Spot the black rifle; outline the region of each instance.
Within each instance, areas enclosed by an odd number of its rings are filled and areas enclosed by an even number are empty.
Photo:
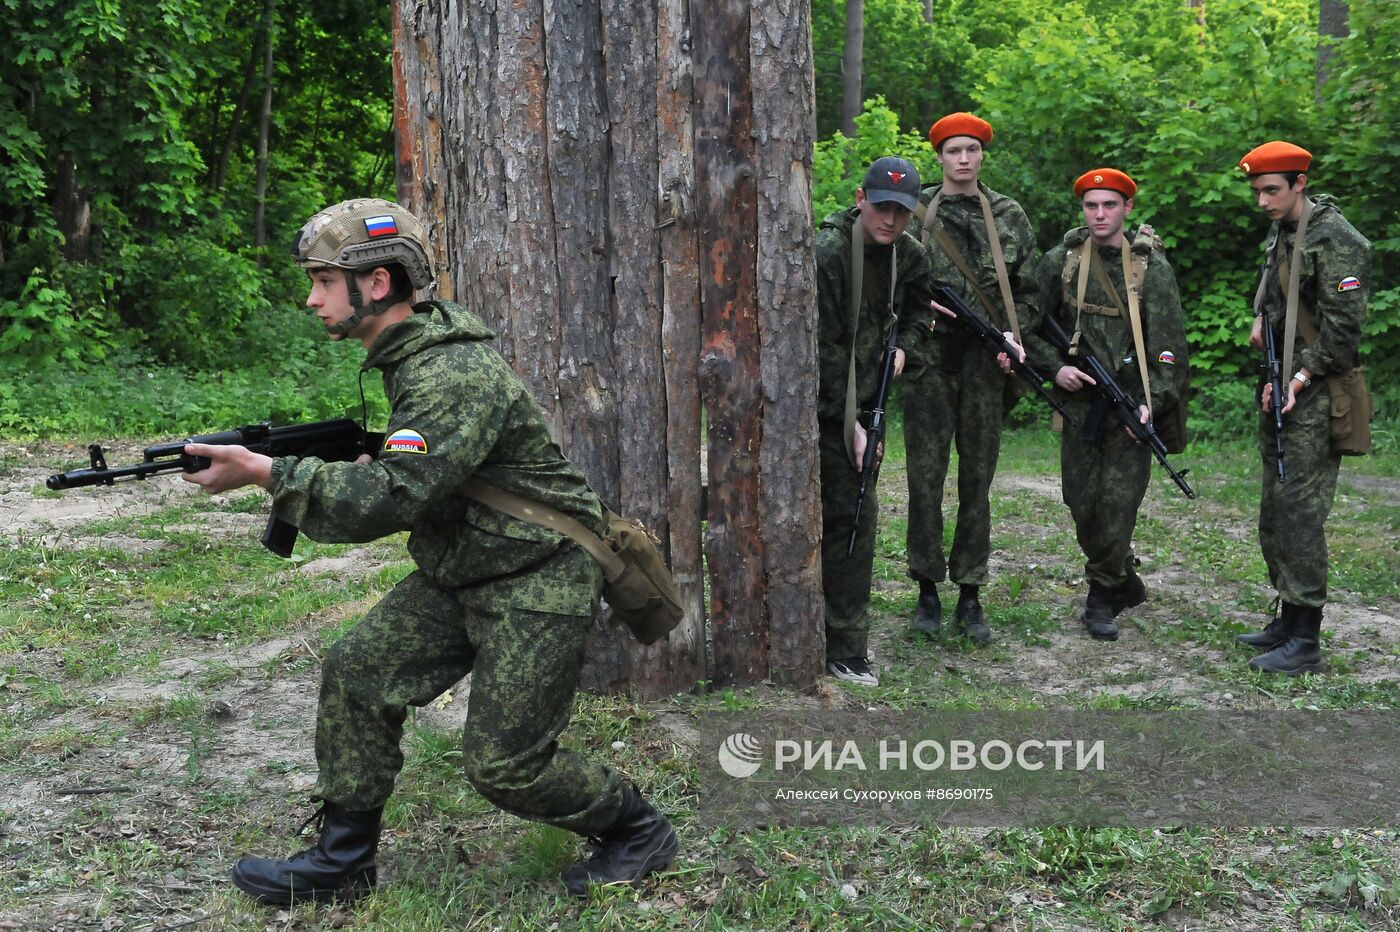
[[[1285,481],[1284,427],[1283,418],[1283,408],[1285,404],[1284,388],[1281,357],[1278,351],[1276,336],[1266,314],[1261,317],[1261,330],[1264,344],[1265,364],[1268,381],[1271,386],[1271,400],[1270,407],[1275,421],[1275,442],[1277,477],[1280,483]],[[1266,263],[1263,267],[1262,274],[1267,275],[1268,267]]]
[[[1013,370],[1057,412],[1067,421],[1071,420],[1067,411],[1044,386],[1046,378],[1028,362],[1020,361],[1015,349],[1006,339],[1003,332],[976,313],[958,294],[946,285],[937,282],[933,289],[933,297],[940,304],[954,311],[958,319],[981,340],[990,345],[995,353],[1005,353],[1010,361]]]
[[[61,490],[97,485],[112,485],[119,480],[129,479],[144,480],[147,476],[174,471],[197,472],[210,467],[209,458],[187,455],[184,450],[185,444],[240,445],[267,456],[313,456],[326,461],[350,461],[365,453],[376,454],[383,441],[383,434],[367,433],[353,419],[341,419],[272,428],[266,423],[245,426],[223,432],[156,444],[145,448],[142,463],[109,469],[100,444],[89,445],[90,467],[50,476],[45,483],[50,490]],[[290,557],[299,532],[297,527],[275,516],[270,516],[261,540],[264,546],[279,556]]]
[[[885,408],[894,377],[894,369],[897,350],[895,345],[898,331],[897,321],[892,321],[882,360],[880,382],[875,405],[870,414],[870,423],[866,430],[866,444],[861,465],[860,482],[853,521],[848,544],[848,557],[853,553],[860,526],[861,513],[868,486],[876,481],[881,461],[879,450],[885,431]]]
[[[1168,463],[1166,446],[1150,421],[1146,424],[1141,423],[1138,403],[1118,384],[1109,371],[1096,357],[1082,352],[1072,357],[1069,353],[1070,338],[1052,312],[1043,317],[1041,331],[1050,341],[1073,365],[1092,376],[1101,405],[1112,409],[1138,442],[1145,444],[1187,498],[1194,499],[1197,495],[1184,478],[1190,469],[1183,469],[1179,473]],[[1101,417],[1088,417],[1080,433],[1087,440],[1095,439],[1101,426]]]

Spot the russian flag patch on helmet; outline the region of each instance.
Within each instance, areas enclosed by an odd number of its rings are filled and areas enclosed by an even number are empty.
[[[397,221],[390,215],[383,215],[365,219],[365,224],[367,232],[370,238],[377,238],[383,236],[398,235]]]
[[[386,438],[383,449],[384,452],[393,452],[426,454],[428,449],[425,439],[417,431],[402,429],[395,432]]]
[[[1349,276],[1341,280],[1336,289],[1340,292],[1344,292],[1359,289],[1361,284],[1358,278],[1354,276]]]
[[[1163,350],[1158,357],[1158,362],[1169,365],[1175,365],[1175,356],[1173,352],[1169,350]]]

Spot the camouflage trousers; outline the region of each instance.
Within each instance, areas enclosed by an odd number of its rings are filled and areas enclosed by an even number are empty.
[[[557,738],[569,722],[591,617],[545,613],[531,608],[558,587],[582,587],[596,599],[602,576],[593,558],[571,543],[534,570],[471,588],[437,588],[420,569],[401,581],[325,654],[315,736],[320,774],[313,795],[355,811],[378,808],[388,799],[403,761],[400,744],[407,707],[428,704],[470,671],[472,675],[463,740],[463,765],[468,780],[481,795],[509,813],[586,835],[595,834],[613,822],[622,802],[619,777],[605,766],[558,745]]]
[[[1132,540],[1137,514],[1149,483],[1152,460],[1150,450],[1134,441],[1113,413],[1105,415],[1099,438],[1094,441],[1084,440],[1079,429],[1089,415],[1091,403],[1071,398],[1064,403],[1073,423],[1066,425],[1061,441],[1062,496],[1075,522],[1077,540],[1086,559],[1085,572],[1089,580],[1111,588],[1126,583],[1133,559]]]
[[[862,509],[860,526],[852,555],[847,555],[860,478],[846,454],[842,427],[822,424],[819,436],[822,515],[822,536],[821,547],[827,659],[839,659],[866,656],[869,627],[868,607],[871,590],[878,510],[876,489],[873,483],[868,485]]]
[[[1285,602],[1308,607],[1323,607],[1327,597],[1328,552],[1324,525],[1333,503],[1342,458],[1330,451],[1330,397],[1324,380],[1320,379],[1301,394],[1294,410],[1285,416],[1284,451],[1286,482],[1277,482],[1274,420],[1271,413],[1259,414],[1259,444],[1263,468],[1258,529],[1262,553],[1268,568],[1270,582]]]
[[[987,584],[991,525],[989,493],[998,461],[1004,411],[1003,395],[1006,381],[993,356],[975,344],[967,346],[957,371],[947,371],[935,364],[905,385],[903,426],[908,470],[909,508],[907,543],[910,576],[917,580],[938,583],[949,577],[958,584],[981,586]],[[957,515],[951,550],[945,563],[943,506],[944,486],[950,463],[950,448],[955,441],[958,454]]]

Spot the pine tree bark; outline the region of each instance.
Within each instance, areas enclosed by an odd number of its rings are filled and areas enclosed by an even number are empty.
[[[841,130],[847,137],[854,137],[856,133],[855,119],[862,111],[863,72],[864,0],[846,0],[846,16],[844,46],[842,63],[843,89]]]
[[[666,642],[645,649],[600,619],[589,646],[584,678],[590,688],[655,696],[690,688],[698,681],[811,683],[820,670],[820,586],[816,574],[815,358],[809,216],[813,99],[807,0],[729,0],[701,5],[685,0],[530,0],[460,5],[436,0],[398,0],[395,21],[396,127],[401,199],[427,222],[440,263],[436,294],[466,303],[498,330],[498,346],[545,407],[562,447],[609,506],[642,520],[666,546],[686,607],[686,618]],[[702,405],[709,432],[709,513],[701,512]],[[770,257],[757,244],[767,234],[785,255]],[[708,558],[712,630],[707,628],[704,600]],[[708,520],[710,546],[702,550],[702,523]]]

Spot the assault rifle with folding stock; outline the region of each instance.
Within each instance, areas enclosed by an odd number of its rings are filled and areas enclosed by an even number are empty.
[[[313,456],[326,461],[351,461],[365,453],[376,454],[383,442],[383,434],[367,433],[354,419],[342,419],[274,427],[267,423],[249,425],[222,432],[155,444],[144,449],[142,462],[131,465],[109,467],[100,444],[89,445],[90,467],[53,475],[45,483],[50,490],[62,490],[97,485],[111,485],[120,480],[144,480],[147,476],[176,471],[194,473],[209,467],[212,462],[207,458],[188,455],[185,451],[186,444],[239,445],[268,456]],[[278,556],[289,557],[299,532],[296,526],[271,515],[260,541]]]
[[[1283,416],[1283,408],[1286,403],[1281,355],[1278,351],[1276,335],[1265,314],[1261,319],[1261,331],[1263,340],[1265,359],[1264,365],[1271,390],[1270,410],[1274,417],[1275,429],[1275,445],[1277,478],[1280,483],[1285,481],[1284,427]],[[1262,274],[1267,275],[1268,269],[1267,263],[1263,268]]]
[[[1028,362],[1023,362],[1002,331],[976,313],[959,294],[943,283],[935,283],[932,294],[937,302],[955,312],[957,319],[982,341],[990,346],[994,353],[1006,353],[1013,371],[1024,380],[1027,385],[1034,390],[1066,421],[1070,420],[1067,411],[1044,386],[1046,378]]]
[[[880,450],[885,432],[885,410],[889,393],[895,377],[896,343],[898,328],[897,321],[892,321],[882,360],[880,381],[876,401],[870,415],[870,422],[866,429],[866,443],[861,464],[860,481],[854,516],[848,543],[848,557],[853,553],[859,530],[863,503],[868,487],[876,482],[882,459]]]
[[[1188,499],[1194,499],[1197,495],[1185,479],[1188,469],[1176,471],[1167,460],[1167,448],[1150,421],[1145,424],[1141,423],[1138,403],[1119,385],[1107,368],[1093,355],[1081,352],[1073,357],[1069,356],[1070,338],[1052,312],[1043,317],[1041,332],[1072,364],[1092,377],[1098,397],[1092,413],[1081,427],[1081,434],[1087,441],[1096,438],[1101,428],[1104,414],[1110,407],[1137,440],[1147,446],[1178,487]]]

